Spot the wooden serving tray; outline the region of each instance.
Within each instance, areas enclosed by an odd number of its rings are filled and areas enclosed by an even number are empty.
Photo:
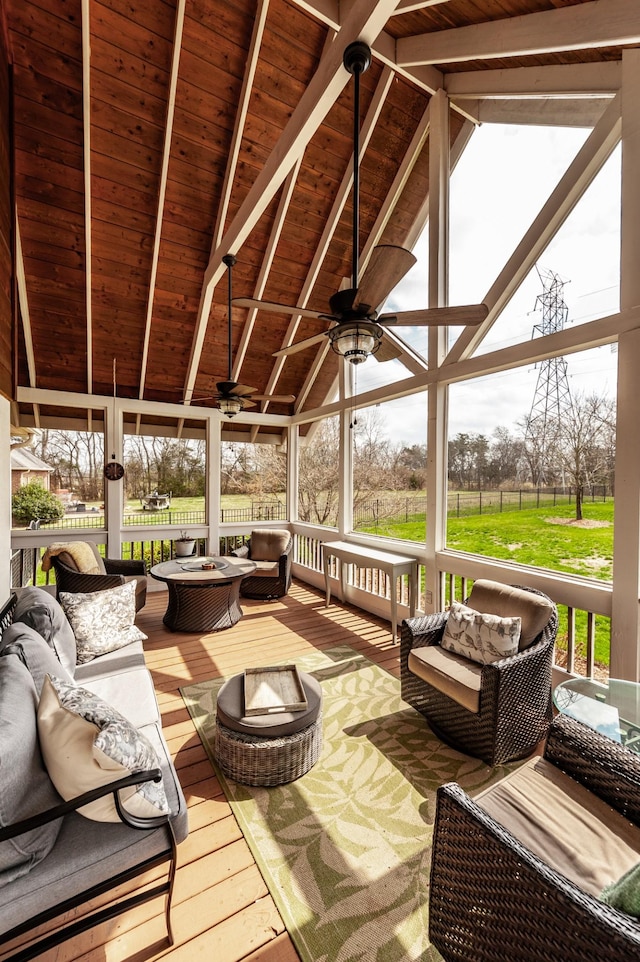
[[[293,665],[277,666],[245,669],[244,675],[245,697],[245,716],[304,710],[308,705],[297,667]]]

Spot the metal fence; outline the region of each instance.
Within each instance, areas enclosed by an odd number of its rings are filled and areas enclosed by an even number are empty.
[[[575,503],[575,492],[572,488],[558,487],[551,488],[540,487],[510,490],[462,492],[448,492],[448,517],[457,517],[513,511]],[[354,507],[354,527],[360,527],[377,524],[384,521],[402,522],[419,521],[425,519],[427,507],[426,495],[412,497],[378,498],[363,502]],[[584,491],[584,500],[605,502],[611,496],[605,486],[593,486]]]
[[[204,507],[200,510],[190,511],[167,509],[156,511],[143,511],[127,512],[123,515],[122,522],[124,526],[143,525],[188,526],[206,523],[206,513]],[[286,505],[280,502],[272,501],[266,502],[260,501],[243,508],[221,508],[220,521],[229,523],[248,521],[286,521]],[[47,530],[105,529],[105,512],[95,509],[81,513],[65,514],[60,520],[53,522],[32,522],[30,527]]]

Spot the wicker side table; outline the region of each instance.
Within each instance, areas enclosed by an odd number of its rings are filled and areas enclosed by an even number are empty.
[[[243,717],[243,675],[237,675],[227,681],[219,693],[214,742],[214,753],[219,766],[226,776],[242,784],[271,787],[293,781],[311,769],[319,757],[322,746],[322,694],[319,684],[310,676],[300,671],[300,677],[308,699],[308,707],[305,711],[247,718]]]

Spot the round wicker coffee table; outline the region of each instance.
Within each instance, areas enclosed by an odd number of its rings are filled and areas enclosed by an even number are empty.
[[[157,580],[166,582],[168,589],[168,603],[163,622],[171,631],[186,632],[202,632],[217,631],[233,627],[243,615],[239,600],[240,584],[243,578],[255,571],[256,564],[248,560],[240,561],[235,557],[196,558],[176,560],[159,563],[150,569],[150,575]]]
[[[318,759],[322,746],[322,693],[319,683],[311,676],[303,672],[298,672],[309,704],[303,711],[244,717],[244,676],[240,674],[228,679],[218,693],[214,751],[218,765],[226,776],[242,784],[270,787],[291,782],[309,771]]]

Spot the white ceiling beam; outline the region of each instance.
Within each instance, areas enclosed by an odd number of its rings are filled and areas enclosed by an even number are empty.
[[[314,75],[307,86],[287,125],[228,228],[219,247],[213,254],[205,271],[198,312],[198,316],[185,383],[185,398],[192,396],[204,343],[215,287],[225,272],[222,257],[227,253],[236,254],[258,222],[276,193],[312,138],[350,78],[342,63],[343,50],[349,42],[359,39],[371,44],[382,29],[398,0],[354,0],[336,39],[326,50]]]
[[[174,119],[175,115],[176,96],[186,0],[179,0],[176,11],[170,80],[168,94],[162,161],[158,194],[154,240],[147,305],[139,390],[139,398],[144,397],[153,314],[153,308],[162,231]]]
[[[555,188],[483,300],[488,306],[489,312],[485,321],[475,329],[466,328],[455,342],[444,363],[448,365],[470,356],[480,344],[553,237],[567,218],[619,141],[621,134],[621,112],[620,93],[611,103]]]
[[[534,126],[554,126],[590,129],[594,127],[605,109],[609,101],[601,98],[591,100],[583,99],[559,100],[554,98],[547,100],[497,100],[493,99],[480,101],[477,105],[477,118],[479,123],[508,124]]]
[[[285,181],[278,207],[257,280],[253,293],[253,298],[259,300],[263,297],[278,243],[282,232],[302,161],[301,156]],[[258,312],[258,308],[252,308],[248,311],[240,343],[234,362],[232,376],[234,380],[238,381],[240,377],[240,372],[253,331]]]
[[[612,96],[620,89],[622,74],[621,61],[607,62],[510,68],[506,69],[466,71],[444,75],[444,86],[449,96],[460,100],[469,99],[479,100],[491,98],[505,99],[586,97]]]
[[[324,226],[322,234],[303,285],[297,306],[306,307],[318,277],[320,270],[350,193],[353,185],[353,171],[354,157],[352,152],[331,209]],[[386,66],[383,70],[367,113],[360,130],[360,161],[366,152],[395,74]],[[286,354],[276,359],[265,394],[273,393],[286,359]],[[301,315],[297,314],[292,316],[282,344],[284,349],[293,342],[300,324]],[[266,410],[269,402],[263,402],[262,410]]]
[[[22,326],[24,340],[29,382],[29,386],[35,388],[37,384],[36,366],[26,280],[23,252],[21,242],[21,235],[18,217],[18,211],[16,207],[15,212],[15,239],[16,255],[15,268],[19,310]],[[38,405],[34,404],[33,413],[35,426],[40,427],[39,409]]]
[[[403,66],[429,65],[520,56],[528,56],[573,50],[626,45],[640,42],[640,5],[624,0],[593,0],[589,2],[547,11],[401,38],[397,42],[397,62]]]
[[[87,382],[88,393],[92,393],[93,388],[92,271],[92,213],[91,180],[91,62],[90,13],[89,8],[90,0],[82,0],[81,7],[82,33],[82,89],[84,181],[84,229],[85,251],[85,296],[86,330]],[[91,423],[91,411],[88,411],[88,422]]]
[[[391,385],[384,385],[342,402],[338,401],[321,408],[301,412],[291,418],[294,424],[301,424],[338,413],[347,404],[353,405],[356,400],[358,408],[414,395],[435,382],[453,383],[533,365],[549,357],[558,357],[580,352],[616,342],[620,334],[640,328],[640,305],[615,314],[582,324],[574,325],[556,333],[527,340],[494,352],[465,359],[438,369],[431,370]]]
[[[451,2],[451,0],[401,0],[392,16],[395,16],[411,12],[428,8],[433,6],[440,5]]]
[[[361,254],[361,274],[363,274],[374,249],[379,242],[421,153],[429,133],[430,115],[430,105],[427,106],[416,127],[411,141],[406,150],[390,188],[384,199],[375,222],[369,233]],[[414,245],[410,244],[409,249]]]
[[[269,0],[259,0],[242,85],[231,143],[227,159],[225,174],[211,248],[211,255],[215,252],[222,239],[232,192],[239,154],[247,116],[269,6]]]
[[[442,84],[442,73],[431,66],[421,66],[414,68],[399,67],[396,58],[396,39],[382,29],[379,34],[369,43],[375,58],[389,66],[402,76],[412,81],[420,88],[430,93],[435,92]],[[291,0],[298,6],[335,31],[339,30],[341,26],[341,18],[340,13],[342,9],[344,21],[344,9],[349,9],[349,5],[329,0],[318,0],[314,2],[307,0]],[[390,10],[389,17],[394,16],[395,10]],[[398,8],[403,1],[399,1]],[[408,12],[404,8],[403,13]]]

